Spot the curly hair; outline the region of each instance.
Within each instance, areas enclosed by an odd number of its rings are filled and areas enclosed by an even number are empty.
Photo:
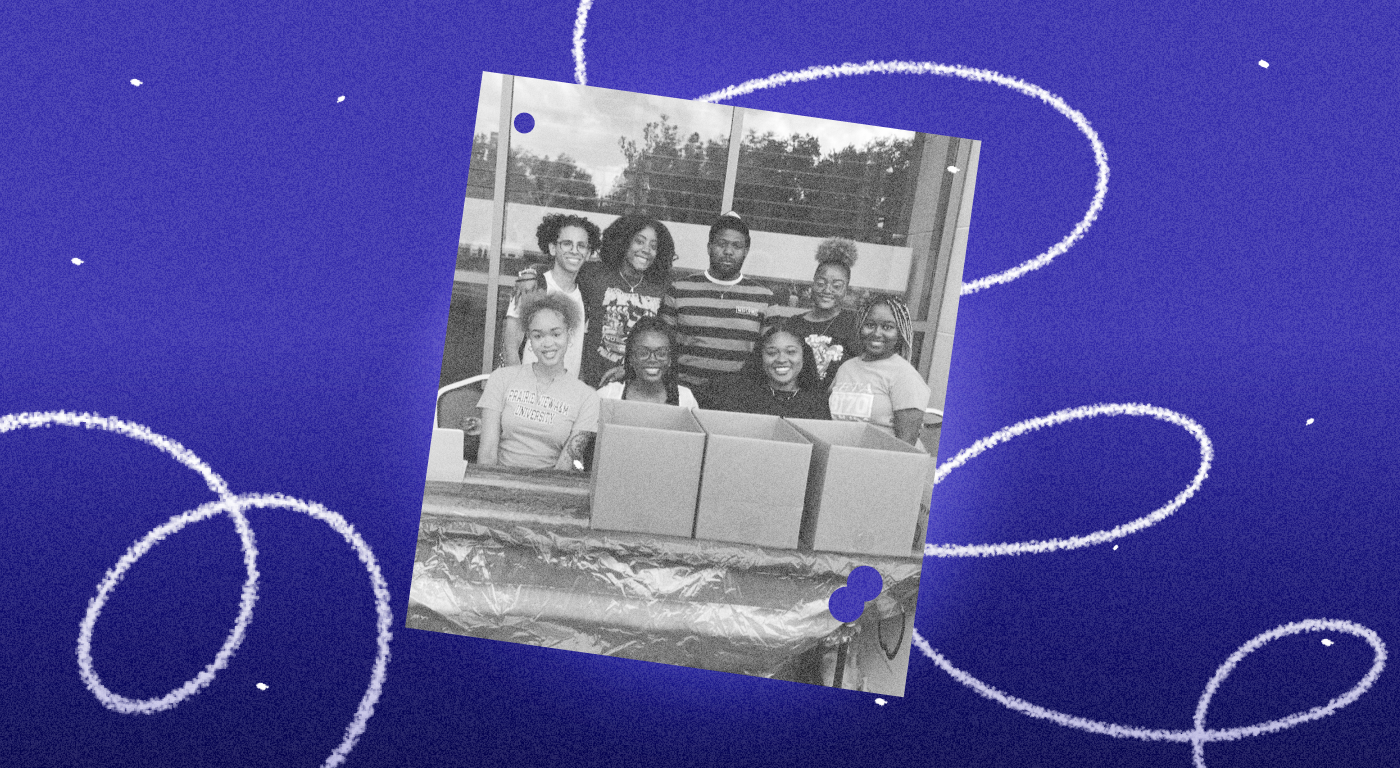
[[[545,309],[553,310],[560,314],[568,330],[571,334],[579,327],[582,321],[581,313],[573,301],[559,293],[548,293],[540,291],[524,295],[521,299],[519,309],[519,319],[521,326],[527,333],[534,316]]]
[[[663,381],[667,394],[667,403],[674,405],[679,404],[679,386],[675,356],[679,348],[679,343],[674,329],[657,316],[648,315],[638,319],[629,333],[625,343],[624,356],[624,385],[637,377],[632,361],[631,351],[635,340],[640,338],[642,334],[650,332],[660,333],[665,336],[672,356],[663,374]]]
[[[583,228],[587,233],[590,251],[596,251],[601,245],[601,233],[597,225],[586,218],[575,214],[554,213],[545,216],[536,231],[537,242],[542,253],[547,255],[551,252],[549,246],[557,241],[560,231],[567,226],[574,226]]]
[[[632,241],[636,234],[648,227],[652,227],[656,234],[656,247],[654,260],[645,272],[646,276],[664,283],[668,282],[670,270],[675,258],[675,248],[673,239],[668,229],[659,220],[640,214],[627,214],[619,218],[603,231],[600,258],[602,263],[614,269],[620,269],[625,260]]]
[[[742,368],[741,373],[762,384],[767,384],[767,376],[764,370],[763,350],[768,340],[779,332],[786,333],[794,337],[802,349],[802,369],[798,374],[796,382],[800,390],[821,391],[823,385],[813,350],[797,332],[788,327],[785,320],[780,320],[770,326],[766,327],[760,335]]]
[[[829,265],[843,269],[846,275],[846,280],[850,279],[852,268],[858,257],[857,243],[849,239],[836,237],[832,237],[821,242],[816,250],[815,257],[818,264],[818,271],[824,266]]]
[[[867,303],[862,312],[858,327],[863,328],[870,312],[875,306],[883,305],[889,308],[893,316],[898,331],[899,343],[894,353],[907,358],[911,352],[913,343],[911,313],[903,300],[893,296],[879,296]]]

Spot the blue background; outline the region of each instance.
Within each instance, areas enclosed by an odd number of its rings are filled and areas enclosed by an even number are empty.
[[[1032,719],[979,696],[916,654],[906,697],[877,705],[874,696],[402,629],[481,70],[573,80],[571,3],[386,2],[9,4],[0,23],[0,412],[86,410],[143,424],[188,446],[241,492],[284,492],[345,514],[379,556],[397,624],[383,697],[348,765],[402,765],[1191,765],[1189,745],[1108,738]],[[1110,546],[1007,558],[927,560],[917,627],[952,663],[1008,693],[1047,708],[1123,725],[1187,730],[1205,682],[1235,649],[1267,629],[1309,617],[1354,620],[1397,646],[1397,301],[1397,12],[1393,3],[599,2],[587,24],[589,84],[689,98],[783,70],[872,59],[926,61],[991,69],[1045,87],[1085,114],[1104,140],[1112,173],[1103,213],[1082,241],[1046,268],[962,299],[942,443],[943,460],[999,428],[1070,406],[1141,401],[1187,414],[1205,428],[1218,452],[1209,480],[1172,518]],[[74,660],[78,625],[102,575],[146,530],[213,497],[197,476],[152,449],[115,435],[56,427],[0,435],[0,759],[12,765],[319,765],[339,742],[368,681],[374,650],[374,606],[363,566],[329,527],[284,509],[252,512],[264,585],[246,642],[212,685],[172,711],[149,716],[110,713],[82,686]],[[742,105],[983,140],[965,280],[1004,270],[1050,248],[1085,214],[1096,172],[1084,135],[1048,106],[1002,87],[943,77],[878,75],[790,86],[736,99]],[[1119,416],[1066,424],[996,446],[937,487],[931,542],[973,543],[1080,535],[1146,515],[1186,487],[1199,461],[1196,442],[1177,426]],[[109,688],[134,698],[165,694],[210,662],[232,624],[243,574],[234,528],[223,516],[171,536],[132,569],[97,625],[95,666]],[[1207,717],[1211,727],[1249,725],[1321,705],[1356,684],[1373,660],[1365,642],[1338,634],[1289,636],[1248,657],[1223,685]],[[1205,747],[1208,765],[1385,765],[1399,762],[1400,678],[1388,668],[1369,692],[1334,715],[1280,733]]]

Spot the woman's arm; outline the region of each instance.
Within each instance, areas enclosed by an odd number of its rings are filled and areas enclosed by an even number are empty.
[[[922,426],[924,412],[920,409],[912,408],[899,410],[893,413],[893,429],[895,436],[913,446],[918,439]]]
[[[498,452],[501,429],[501,411],[493,409],[481,409],[481,429],[480,444],[478,450],[478,464],[485,466],[493,466],[498,464]]]
[[[521,364],[520,348],[525,336],[519,318],[505,317],[502,333],[503,356],[505,365],[517,365]]]
[[[577,471],[581,468],[574,463],[584,464],[588,449],[591,445],[595,436],[594,432],[575,432],[567,440],[554,469]]]

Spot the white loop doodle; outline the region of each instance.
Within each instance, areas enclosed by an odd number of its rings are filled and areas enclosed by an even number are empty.
[[[981,695],[1017,712],[1063,726],[1112,737],[1156,741],[1191,743],[1194,768],[1205,768],[1204,745],[1209,742],[1230,741],[1272,733],[1328,716],[1355,701],[1372,686],[1384,668],[1387,655],[1385,644],[1373,630],[1349,621],[1330,619],[1310,619],[1283,625],[1257,636],[1235,651],[1211,678],[1197,706],[1192,730],[1149,729],[1097,721],[1047,709],[1007,694],[955,667],[926,641],[915,628],[912,635],[912,643],[937,665],[956,680]],[[1349,634],[1365,640],[1373,649],[1373,664],[1359,682],[1345,693],[1309,710],[1259,724],[1219,730],[1205,729],[1205,716],[1211,699],[1223,681],[1243,658],[1272,641],[1295,633],[1329,631]]]
[[[150,714],[172,708],[212,682],[218,671],[226,666],[245,636],[257,596],[256,546],[244,513],[248,508],[284,508],[298,511],[327,524],[348,542],[368,571],[375,600],[377,619],[377,652],[368,687],[343,738],[323,764],[323,768],[340,766],[359,740],[381,694],[390,655],[392,617],[387,586],[376,559],[366,542],[342,516],[316,504],[277,494],[255,494],[233,495],[222,478],[198,457],[178,443],[143,426],[108,417],[60,412],[10,414],[0,418],[0,434],[24,427],[73,426],[104,429],[154,446],[200,474],[220,499],[173,517],[133,544],[105,576],[80,625],[78,648],[79,670],[85,684],[104,706],[119,712]],[[248,578],[244,585],[235,626],[213,662],[191,680],[162,697],[144,700],[127,699],[106,689],[94,669],[91,654],[91,636],[104,604],[131,566],[160,541],[194,522],[202,521],[223,511],[232,518],[240,536]]]
[[[1164,408],[1142,404],[1101,404],[1061,410],[1043,417],[1027,420],[1002,429],[976,442],[936,469],[934,481],[935,486],[954,470],[993,446],[1027,432],[1073,420],[1105,415],[1114,416],[1125,415],[1148,416],[1181,426],[1200,443],[1201,462],[1193,481],[1169,503],[1147,515],[1111,529],[1065,539],[977,545],[925,544],[925,556],[943,557],[991,556],[1025,554],[1072,549],[1106,543],[1154,525],[1172,514],[1194,495],[1206,478],[1214,455],[1212,443],[1201,426],[1186,416]]]

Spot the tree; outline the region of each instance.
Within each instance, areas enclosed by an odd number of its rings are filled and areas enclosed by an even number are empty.
[[[643,129],[641,143],[623,136],[619,138],[619,147],[627,161],[627,166],[603,201],[603,210],[612,213],[644,212],[661,219],[680,222],[708,223],[718,211],[722,197],[728,150],[726,142],[713,139],[704,140],[694,131],[681,142],[679,126],[672,124],[665,114],[660,120],[648,123]]]
[[[555,158],[537,156],[527,151],[512,149],[509,156],[507,186],[507,201],[512,202],[587,211],[597,211],[598,195],[591,175],[583,169],[567,154],[561,154]],[[495,172],[498,141],[498,134],[494,133],[474,135],[471,163],[468,175],[468,197],[490,199],[494,196]]]

